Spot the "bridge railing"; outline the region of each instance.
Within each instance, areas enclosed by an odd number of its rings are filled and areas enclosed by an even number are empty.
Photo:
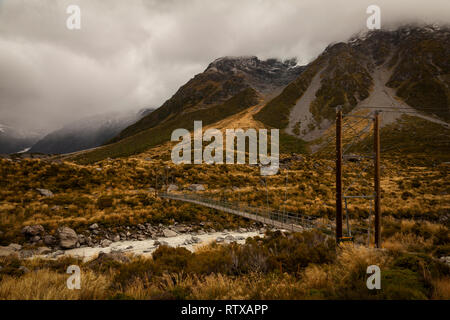
[[[292,225],[292,229],[294,229],[295,225],[310,228],[319,229],[330,232],[334,227],[331,225],[320,223],[313,217],[297,213],[288,212],[284,212],[253,207],[240,203],[225,201],[226,200],[219,201],[193,194],[185,195],[187,194],[179,194],[162,192],[164,193],[159,193],[159,196],[182,201],[196,202],[199,204],[204,204],[217,209],[227,209],[235,212],[235,213],[245,217],[252,218],[250,215],[255,215],[267,220],[267,222],[274,221],[287,225]]]

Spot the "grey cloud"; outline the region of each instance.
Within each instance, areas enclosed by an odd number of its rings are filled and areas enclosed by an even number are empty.
[[[450,21],[450,2],[446,0],[423,1],[419,0],[374,1],[358,0],[304,0],[300,1],[258,0],[189,0],[183,1],[169,0],[107,0],[2,0],[0,4],[0,123],[7,122],[30,128],[52,130],[74,119],[109,111],[132,110],[148,106],[159,106],[196,73],[202,72],[212,60],[225,55],[256,55],[262,58],[277,57],[282,59],[296,56],[301,63],[308,63],[331,42],[344,41],[357,32],[365,30],[366,9],[369,4],[378,4],[382,11],[382,25],[386,26],[417,21],[428,23],[436,22],[445,23]],[[69,4],[79,4],[82,14],[82,30],[69,32],[65,26],[67,15],[65,11]]]

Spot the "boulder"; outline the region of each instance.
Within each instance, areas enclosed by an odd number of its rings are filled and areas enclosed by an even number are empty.
[[[23,250],[19,252],[19,255],[21,259],[31,258],[34,254],[35,253],[31,250]]]
[[[205,191],[205,188],[203,184],[191,184],[188,188],[188,190],[193,191]]]
[[[58,231],[59,245],[64,249],[70,249],[75,248],[78,241],[78,237],[76,233],[73,229],[67,227],[63,227],[58,229]]]
[[[51,255],[54,257],[58,257],[56,256],[64,255],[64,251],[60,250],[58,250]]]
[[[0,247],[0,257],[6,257],[10,255],[14,255],[17,253],[14,250],[8,247]]]
[[[170,184],[167,189],[167,192],[177,191],[178,190],[178,186],[174,184]]]
[[[113,239],[114,242],[117,242],[121,240],[121,237],[118,235],[116,235]]]
[[[92,230],[95,230],[99,228],[98,224],[96,223],[92,224],[89,228]]]
[[[47,189],[42,189],[38,188],[36,189],[42,196],[49,197],[53,197],[54,195],[51,191]]]
[[[24,226],[26,227],[22,228],[21,233],[25,235],[26,237],[31,238],[35,236],[39,236],[43,234],[45,230],[44,229],[42,225],[34,225],[30,226]]]
[[[164,229],[163,232],[164,237],[173,237],[177,236],[177,233],[176,232],[169,229]]]
[[[30,271],[27,267],[23,266],[21,266],[17,269],[20,271],[25,274],[25,273],[29,273]]]
[[[232,235],[227,235],[225,238],[225,240],[232,241],[236,240],[235,239]]]
[[[181,233],[187,232],[188,231],[188,227],[187,227],[183,225],[176,225],[178,226],[174,226],[173,228],[176,232]]]
[[[222,237],[218,237],[217,239],[216,237],[216,242],[219,243],[220,243],[224,242],[224,238]]]
[[[45,255],[51,253],[51,249],[47,247],[39,247],[37,250],[37,254],[40,255]]]
[[[19,244],[11,243],[8,247],[12,249],[14,251],[18,251],[22,249],[22,246]]]
[[[100,246],[104,248],[110,246],[112,243],[113,242],[107,239],[105,239],[100,242]]]

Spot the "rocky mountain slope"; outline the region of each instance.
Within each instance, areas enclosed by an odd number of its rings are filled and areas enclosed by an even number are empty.
[[[351,112],[360,108],[391,107],[384,115],[385,119],[384,125],[390,124],[400,117],[405,111],[418,117],[446,125],[450,118],[450,60],[450,32],[448,28],[440,28],[436,26],[420,27],[407,26],[391,31],[384,30],[371,32],[355,37],[346,43],[332,44],[315,60],[307,66],[305,71],[295,80],[285,88],[283,92],[268,103],[254,118],[272,127],[284,128],[288,134],[310,141],[319,138],[333,123],[336,105],[344,105],[344,113]]]
[[[125,129],[107,145],[88,153],[84,153],[77,159],[83,161],[95,161],[109,157],[126,156],[142,152],[153,146],[169,141],[173,130],[179,128],[193,129],[193,120],[202,120],[204,125],[212,124],[260,103],[269,97],[278,93],[303,71],[303,67],[297,66],[295,60],[288,60],[283,62],[273,59],[262,61],[255,57],[225,57],[216,60],[209,65],[204,72],[197,75],[180,88],[176,93],[159,108],[139,121]]]
[[[205,125],[213,124],[251,107],[263,104],[253,118],[268,127],[284,129],[280,133],[280,149],[293,151],[285,146],[299,146],[303,149],[306,140],[313,148],[333,125],[336,105],[344,105],[343,113],[370,112],[377,108],[384,108],[382,126],[404,125],[403,115],[409,115],[408,123],[420,118],[419,124],[434,122],[437,135],[447,134],[439,128],[447,129],[450,116],[450,65],[448,57],[450,52],[450,32],[448,27],[426,26],[405,26],[394,30],[380,30],[357,35],[345,43],[330,44],[314,61],[303,67],[296,66],[295,61],[282,62],[272,59],[262,61],[255,57],[221,58],[211,63],[203,73],[197,75],[183,86],[157,110],[124,130],[107,145],[78,157],[83,161],[95,161],[110,157],[127,156],[143,152],[149,148],[169,141],[171,132],[177,128],[193,129],[193,120],[203,120]]]
[[[139,119],[143,116],[146,116],[151,113],[152,109],[145,109],[135,113],[109,113],[83,119],[76,121],[60,129],[50,133],[33,145],[29,152],[51,154],[64,154],[97,147],[116,136],[119,132]]]
[[[193,111],[207,109],[222,104],[247,88],[251,88],[263,96],[271,93],[287,85],[302,72],[303,67],[297,66],[295,60],[288,60],[284,62],[273,59],[262,61],[253,55],[252,57],[226,57],[218,59],[211,63],[203,73],[198,74],[179,89],[175,94],[153,113],[127,128],[113,141],[117,141],[158,125],[162,122]]]

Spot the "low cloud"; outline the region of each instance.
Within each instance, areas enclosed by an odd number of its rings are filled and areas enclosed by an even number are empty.
[[[262,58],[276,57],[281,59],[296,57],[303,64],[309,62],[331,42],[344,41],[357,32],[366,30],[366,8],[373,3],[381,7],[382,26],[413,22],[432,23],[450,22],[450,1],[399,0],[395,1],[336,0],[330,1],[311,0],[293,1],[263,0],[201,0],[172,1],[116,0],[2,0],[0,4],[0,123],[8,123],[35,130],[51,130],[75,119],[111,111],[131,111],[150,106],[158,107],[195,74],[203,71],[212,60],[222,56],[237,55],[256,55]],[[71,4],[79,5],[82,13],[81,30],[71,31],[66,28],[66,7]]]

